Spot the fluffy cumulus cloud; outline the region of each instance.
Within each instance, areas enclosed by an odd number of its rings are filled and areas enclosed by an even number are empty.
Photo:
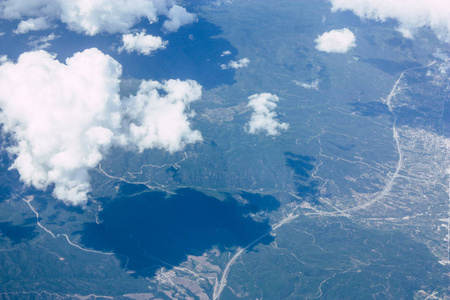
[[[250,61],[248,58],[244,58],[237,61],[235,61],[231,60],[228,64],[221,64],[221,68],[224,69],[230,69],[230,68],[234,69],[238,69],[246,67],[249,65]]]
[[[280,99],[275,95],[268,93],[262,93],[260,94],[255,94],[250,96],[249,99],[250,100],[247,106],[253,108],[254,112],[252,113],[250,121],[246,124],[246,128],[250,134],[256,134],[265,131],[267,135],[278,135],[280,130],[286,130],[290,126],[286,123],[281,123],[276,120],[277,114],[273,111],[277,106],[276,102]]]
[[[127,113],[134,121],[130,125],[129,138],[131,142],[137,145],[140,151],[150,148],[158,148],[165,149],[171,152],[180,150],[187,144],[201,141],[202,137],[199,131],[190,129],[189,117],[193,117],[193,113],[185,114],[191,102],[198,100],[201,96],[201,86],[194,81],[167,80],[169,81],[162,83],[154,81],[145,81],[141,83],[138,93],[128,99],[128,104]]]
[[[14,30],[14,33],[19,34],[24,34],[30,31],[34,31],[47,29],[51,27],[51,26],[45,18],[41,17],[39,18],[31,18],[26,20],[22,20],[19,24],[16,30]]]
[[[59,0],[5,0],[0,3],[0,17],[6,19],[12,19],[35,18],[44,19],[47,23],[56,19],[67,24],[69,29],[89,35],[94,35],[100,32],[115,33],[124,33],[143,18],[147,18],[149,22],[156,22],[159,15],[165,15],[169,18],[168,23],[164,23],[164,28],[169,31],[175,31],[181,26],[189,23],[195,21],[195,15],[187,12],[185,9],[177,5],[173,5],[174,1],[168,0]],[[30,24],[26,25],[24,22],[23,30],[31,30]]]
[[[356,46],[355,42],[356,40],[354,34],[347,28],[342,29],[333,30],[326,32],[321,35],[319,35],[315,41],[317,50],[326,52],[331,53],[346,53],[350,49]]]
[[[113,131],[120,127],[121,119],[118,93],[121,68],[117,62],[97,50],[92,49],[76,54],[64,64],[59,63],[53,56],[43,51],[31,52],[20,55],[17,64],[7,63],[0,67],[0,119],[3,125],[3,130],[12,134],[18,144],[8,150],[17,157],[11,167],[17,169],[23,181],[39,189],[44,189],[51,184],[55,184],[54,194],[57,198],[75,203],[84,201],[89,191],[88,169],[96,166],[102,157],[101,153],[109,148],[113,140]]]
[[[383,1],[373,0],[331,0],[332,4],[332,11],[338,11],[351,10],[359,17],[367,19],[373,19],[379,21],[384,21],[388,19],[396,19],[399,24],[398,30],[407,38],[412,38],[416,30],[421,27],[426,26],[434,30],[438,37],[443,41],[450,42],[450,6],[448,0],[387,0]]]
[[[147,35],[144,30],[143,32],[132,34],[126,34],[122,36],[123,45],[118,49],[119,53],[125,51],[128,53],[135,51],[140,54],[149,55],[153,52],[159,49],[165,49],[168,42],[167,41],[163,41],[161,37],[156,37],[151,35]]]
[[[189,119],[192,115],[187,106],[201,96],[201,87],[193,81],[144,82],[137,95],[122,101],[119,97],[119,88],[121,72],[121,65],[109,56],[94,48],[76,54],[61,64],[54,56],[42,50],[22,54],[16,63],[3,59],[0,68],[0,121],[3,126],[3,132],[10,135],[15,142],[7,150],[15,157],[11,167],[19,172],[21,180],[27,184],[43,190],[54,185],[53,193],[55,197],[71,204],[84,203],[87,199],[90,188],[88,171],[97,165],[112,146],[137,147],[142,151],[146,149],[155,147],[173,151],[181,149],[184,145],[201,140],[200,132],[190,130]],[[159,95],[159,90],[163,91],[165,95]]]
[[[168,32],[175,32],[182,26],[193,23],[197,20],[196,15],[192,13],[187,12],[186,9],[178,5],[173,5],[170,9],[167,15],[168,19],[163,24],[163,29],[167,31]]]

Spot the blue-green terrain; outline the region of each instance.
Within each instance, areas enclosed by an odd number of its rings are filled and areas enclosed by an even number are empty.
[[[10,168],[13,157],[4,150],[0,154],[0,299],[264,299],[449,299],[450,295],[450,197],[450,120],[449,75],[442,71],[449,64],[443,57],[450,54],[448,44],[438,39],[430,28],[421,28],[412,39],[405,39],[397,29],[397,23],[390,19],[385,22],[362,20],[351,12],[332,12],[330,1],[270,0],[236,1],[184,1],[185,8],[197,14],[198,20],[173,33],[161,33],[162,18],[156,24],[140,23],[149,33],[164,36],[168,47],[149,56],[115,51],[111,46],[120,43],[119,36],[105,34],[89,37],[58,27],[55,34],[60,35],[48,49],[61,61],[86,48],[96,47],[119,61],[123,69],[120,95],[127,96],[137,91],[141,80],[192,79],[202,85],[202,98],[189,106],[195,111],[190,125],[202,134],[203,140],[172,153],[157,148],[136,152],[113,146],[89,175],[92,188],[86,205],[70,206],[52,196],[52,185],[43,191],[23,185],[16,170]],[[260,93],[277,94],[276,120],[290,124],[277,135],[250,134],[246,126],[252,114],[248,97]],[[344,54],[317,51],[315,39],[324,32],[346,27],[356,36],[356,46]],[[11,33],[19,21],[1,20],[0,53],[14,59],[28,49],[26,37]],[[220,65],[248,57],[248,67],[223,69]],[[8,134],[2,134],[2,150],[12,144]],[[313,83],[317,79],[318,88],[306,88],[299,83]]]

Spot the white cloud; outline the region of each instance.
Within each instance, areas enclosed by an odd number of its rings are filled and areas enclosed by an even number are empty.
[[[223,51],[221,55],[221,57],[229,55],[231,55],[231,51],[227,50],[228,51]]]
[[[0,55],[0,66],[8,62],[9,62],[9,60],[7,56],[8,55]]]
[[[426,26],[434,30],[437,36],[443,41],[450,42],[450,6],[448,0],[389,0],[385,1],[369,0],[332,0],[332,11],[339,11],[350,10],[361,18],[377,20],[382,22],[388,19],[396,19],[399,23],[398,29],[406,38],[412,38],[414,33],[418,28]]]
[[[219,6],[224,4],[227,5],[225,4],[230,4],[234,2],[234,0],[216,0],[214,3],[214,4]]]
[[[310,83],[306,83],[297,81],[294,81],[295,84],[306,89],[309,89],[318,90],[320,80],[319,82],[318,78]]]
[[[180,6],[176,5],[175,5],[170,8],[170,9],[167,15],[168,19],[163,24],[163,29],[167,31],[168,32],[175,32],[182,26],[193,23],[197,20],[196,15],[192,13],[187,12],[186,9]]]
[[[53,0],[5,0],[0,3],[0,17],[6,19],[11,19],[34,18],[45,19],[47,23],[55,19],[59,20],[67,25],[70,30],[90,35],[94,35],[101,32],[114,33],[124,33],[143,18],[147,18],[150,23],[158,21],[158,16],[163,15],[168,16],[169,20],[164,23],[164,29],[170,31],[175,31],[181,26],[189,23],[195,21],[195,15],[187,12],[185,9],[177,5],[173,5],[174,1],[168,0]],[[24,30],[30,26],[26,27],[24,22]]]
[[[199,131],[190,129],[189,117],[193,117],[193,112],[187,114],[190,103],[201,98],[201,86],[194,81],[169,80],[163,83],[153,81],[145,81],[141,83],[138,93],[128,99],[128,103],[127,114],[134,120],[130,125],[130,133],[129,138],[132,143],[137,145],[140,151],[151,148],[160,148],[172,152],[180,150],[187,144],[202,141],[202,137]]]
[[[188,105],[201,96],[201,87],[193,81],[170,80],[166,83],[144,82],[136,96],[120,101],[119,92],[121,65],[111,57],[94,48],[76,54],[62,63],[45,51],[28,52],[21,55],[15,64],[2,58],[3,63],[0,67],[0,121],[3,125],[3,131],[11,136],[15,142],[8,150],[15,158],[11,168],[18,171],[23,182],[42,190],[54,185],[53,195],[67,203],[76,204],[84,203],[90,190],[88,171],[96,166],[111,146],[137,147],[141,150],[157,147],[173,152],[180,149],[187,144],[201,140],[200,132],[190,130]],[[166,94],[160,96],[158,90],[163,90]]]
[[[118,95],[121,66],[110,57],[95,49],[91,49],[76,54],[64,64],[59,63],[53,56],[43,51],[24,53],[19,58],[17,64],[7,63],[0,67],[0,119],[3,124],[3,130],[11,134],[18,143],[7,150],[17,156],[11,168],[18,170],[22,181],[39,189],[45,189],[51,184],[56,184],[53,193],[56,198],[77,204],[85,200],[90,189],[89,182],[88,169],[96,166],[102,157],[102,153],[110,147],[112,142],[112,131],[120,127],[120,103]],[[106,137],[100,140],[94,137],[101,132]]]
[[[442,62],[437,65],[439,65],[438,69],[440,74],[442,75],[447,74],[447,73],[450,68],[450,58],[447,54],[443,52],[439,49],[437,49],[433,56],[442,61]]]
[[[165,5],[159,5],[159,8],[154,5],[161,1],[135,0],[91,0],[87,1],[71,0],[58,0],[59,6],[61,10],[60,19],[67,24],[70,29],[79,32],[83,32],[89,35],[94,35],[100,32],[115,33],[120,32],[124,32],[130,28],[142,18],[146,18],[151,22],[157,21],[157,15],[162,13],[166,9]]]
[[[52,33],[53,34],[47,35],[49,36],[35,37],[30,37],[30,40],[28,44],[29,45],[35,50],[40,50],[45,49],[51,46],[50,42],[60,37]]]
[[[146,55],[150,55],[154,51],[160,49],[164,49],[168,43],[167,41],[163,41],[160,37],[156,37],[151,35],[147,35],[144,30],[143,32],[132,34],[126,34],[122,36],[123,45],[118,49],[119,53],[125,50],[128,53],[135,51],[141,54]]]
[[[347,28],[343,28],[345,29],[333,30],[324,33],[318,37],[315,41],[317,43],[316,48],[320,51],[338,53],[346,53],[350,49],[356,46],[355,42],[356,40],[354,34]]]
[[[31,18],[27,20],[22,20],[19,24],[16,30],[12,31],[16,34],[24,34],[30,31],[35,31],[47,29],[51,27],[51,26],[45,18],[41,17],[37,18]]]
[[[237,61],[235,61],[231,60],[228,64],[222,64],[220,65],[222,69],[227,69],[231,68],[236,69],[247,67],[249,65],[250,61],[248,58],[244,58]]]
[[[275,95],[269,93],[253,94],[248,99],[250,100],[247,106],[253,108],[254,112],[252,114],[250,121],[246,124],[246,128],[250,134],[256,134],[265,130],[267,135],[278,135],[280,130],[287,130],[289,126],[287,123],[281,123],[276,120],[277,114],[273,111],[277,106],[275,102],[279,102],[279,98]]]
[[[56,14],[58,9],[57,0],[53,1],[43,0],[4,0],[0,2],[0,17],[6,19],[20,19],[24,17],[44,17],[50,15]]]

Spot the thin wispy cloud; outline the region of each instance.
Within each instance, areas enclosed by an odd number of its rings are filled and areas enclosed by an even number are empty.
[[[249,65],[250,61],[248,58],[243,58],[237,61],[232,60],[227,64],[222,64],[220,65],[222,69],[230,69],[230,68],[234,69],[238,69],[246,67]]]
[[[319,90],[319,82],[321,82],[317,79],[309,83],[297,81],[295,79],[294,82],[296,85],[306,89]]]
[[[51,43],[50,42],[60,37],[58,36],[53,33],[47,36],[36,37],[34,36],[30,37],[28,44],[30,46],[35,50],[41,50],[49,48],[51,45]]]

